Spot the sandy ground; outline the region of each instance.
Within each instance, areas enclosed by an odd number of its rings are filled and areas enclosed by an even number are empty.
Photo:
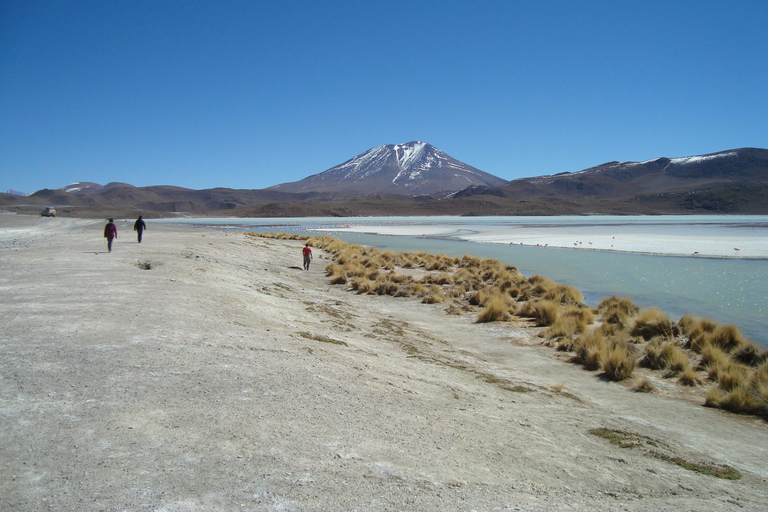
[[[301,270],[299,242],[255,239],[239,234],[152,224],[139,245],[128,223],[120,223],[113,253],[107,254],[100,221],[0,215],[0,510],[317,511],[673,510],[678,511],[768,510],[768,425],[761,420],[733,415],[667,396],[637,393],[566,362],[553,350],[533,345],[532,331],[501,324],[474,324],[471,317],[446,316],[439,305],[423,305],[414,299],[355,295],[327,282],[322,254],[317,254],[309,273]],[[588,432],[601,426],[652,438],[656,450],[694,462],[729,465],[743,474],[733,482],[694,472],[648,455],[652,447],[624,449]]]

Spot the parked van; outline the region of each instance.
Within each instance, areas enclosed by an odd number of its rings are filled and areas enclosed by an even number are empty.
[[[47,207],[42,211],[41,215],[45,217],[56,217],[56,210],[52,207]]]

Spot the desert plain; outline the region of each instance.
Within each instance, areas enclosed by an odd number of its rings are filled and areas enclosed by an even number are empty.
[[[238,233],[151,223],[138,245],[130,220],[120,221],[113,252],[107,253],[102,221],[0,214],[0,510],[157,511],[613,511],[705,511],[768,510],[768,425],[764,420],[707,408],[669,384],[659,383],[657,393],[638,393],[567,362],[560,353],[541,345],[536,329],[503,322],[476,324],[472,315],[446,315],[441,304],[422,304],[415,298],[359,295],[329,283],[324,267],[331,259],[317,248],[309,272],[301,270],[301,241],[262,239]],[[731,468],[741,476],[733,481],[690,469],[690,465]],[[595,432],[613,432],[619,444]]]

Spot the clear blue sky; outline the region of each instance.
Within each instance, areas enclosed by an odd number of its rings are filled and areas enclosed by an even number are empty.
[[[0,4],[0,190],[14,189],[26,192],[61,187],[76,181],[125,182],[138,186],[171,184],[196,189],[217,187],[262,188],[321,172],[375,146],[418,140],[428,142],[457,159],[505,179],[579,170],[611,160],[633,161],[709,153],[739,147],[768,147],[768,1],[417,1],[77,1],[3,0]]]

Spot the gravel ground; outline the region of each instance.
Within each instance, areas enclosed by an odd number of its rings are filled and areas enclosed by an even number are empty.
[[[301,271],[301,242],[257,239],[236,233],[151,224],[138,245],[130,222],[118,222],[119,237],[108,254],[101,221],[0,215],[0,510],[315,511],[566,511],[645,510],[678,511],[768,510],[768,426],[764,421],[725,413],[662,394],[640,394],[562,360],[562,355],[536,344],[535,330],[506,324],[474,324],[472,316],[446,316],[443,306],[421,304],[414,299],[356,295],[328,282],[323,268],[328,261],[318,249],[309,272]],[[741,472],[741,480],[719,479],[650,455],[654,452],[702,464],[727,465]],[[599,427],[636,434],[637,448],[623,448],[589,432]]]

